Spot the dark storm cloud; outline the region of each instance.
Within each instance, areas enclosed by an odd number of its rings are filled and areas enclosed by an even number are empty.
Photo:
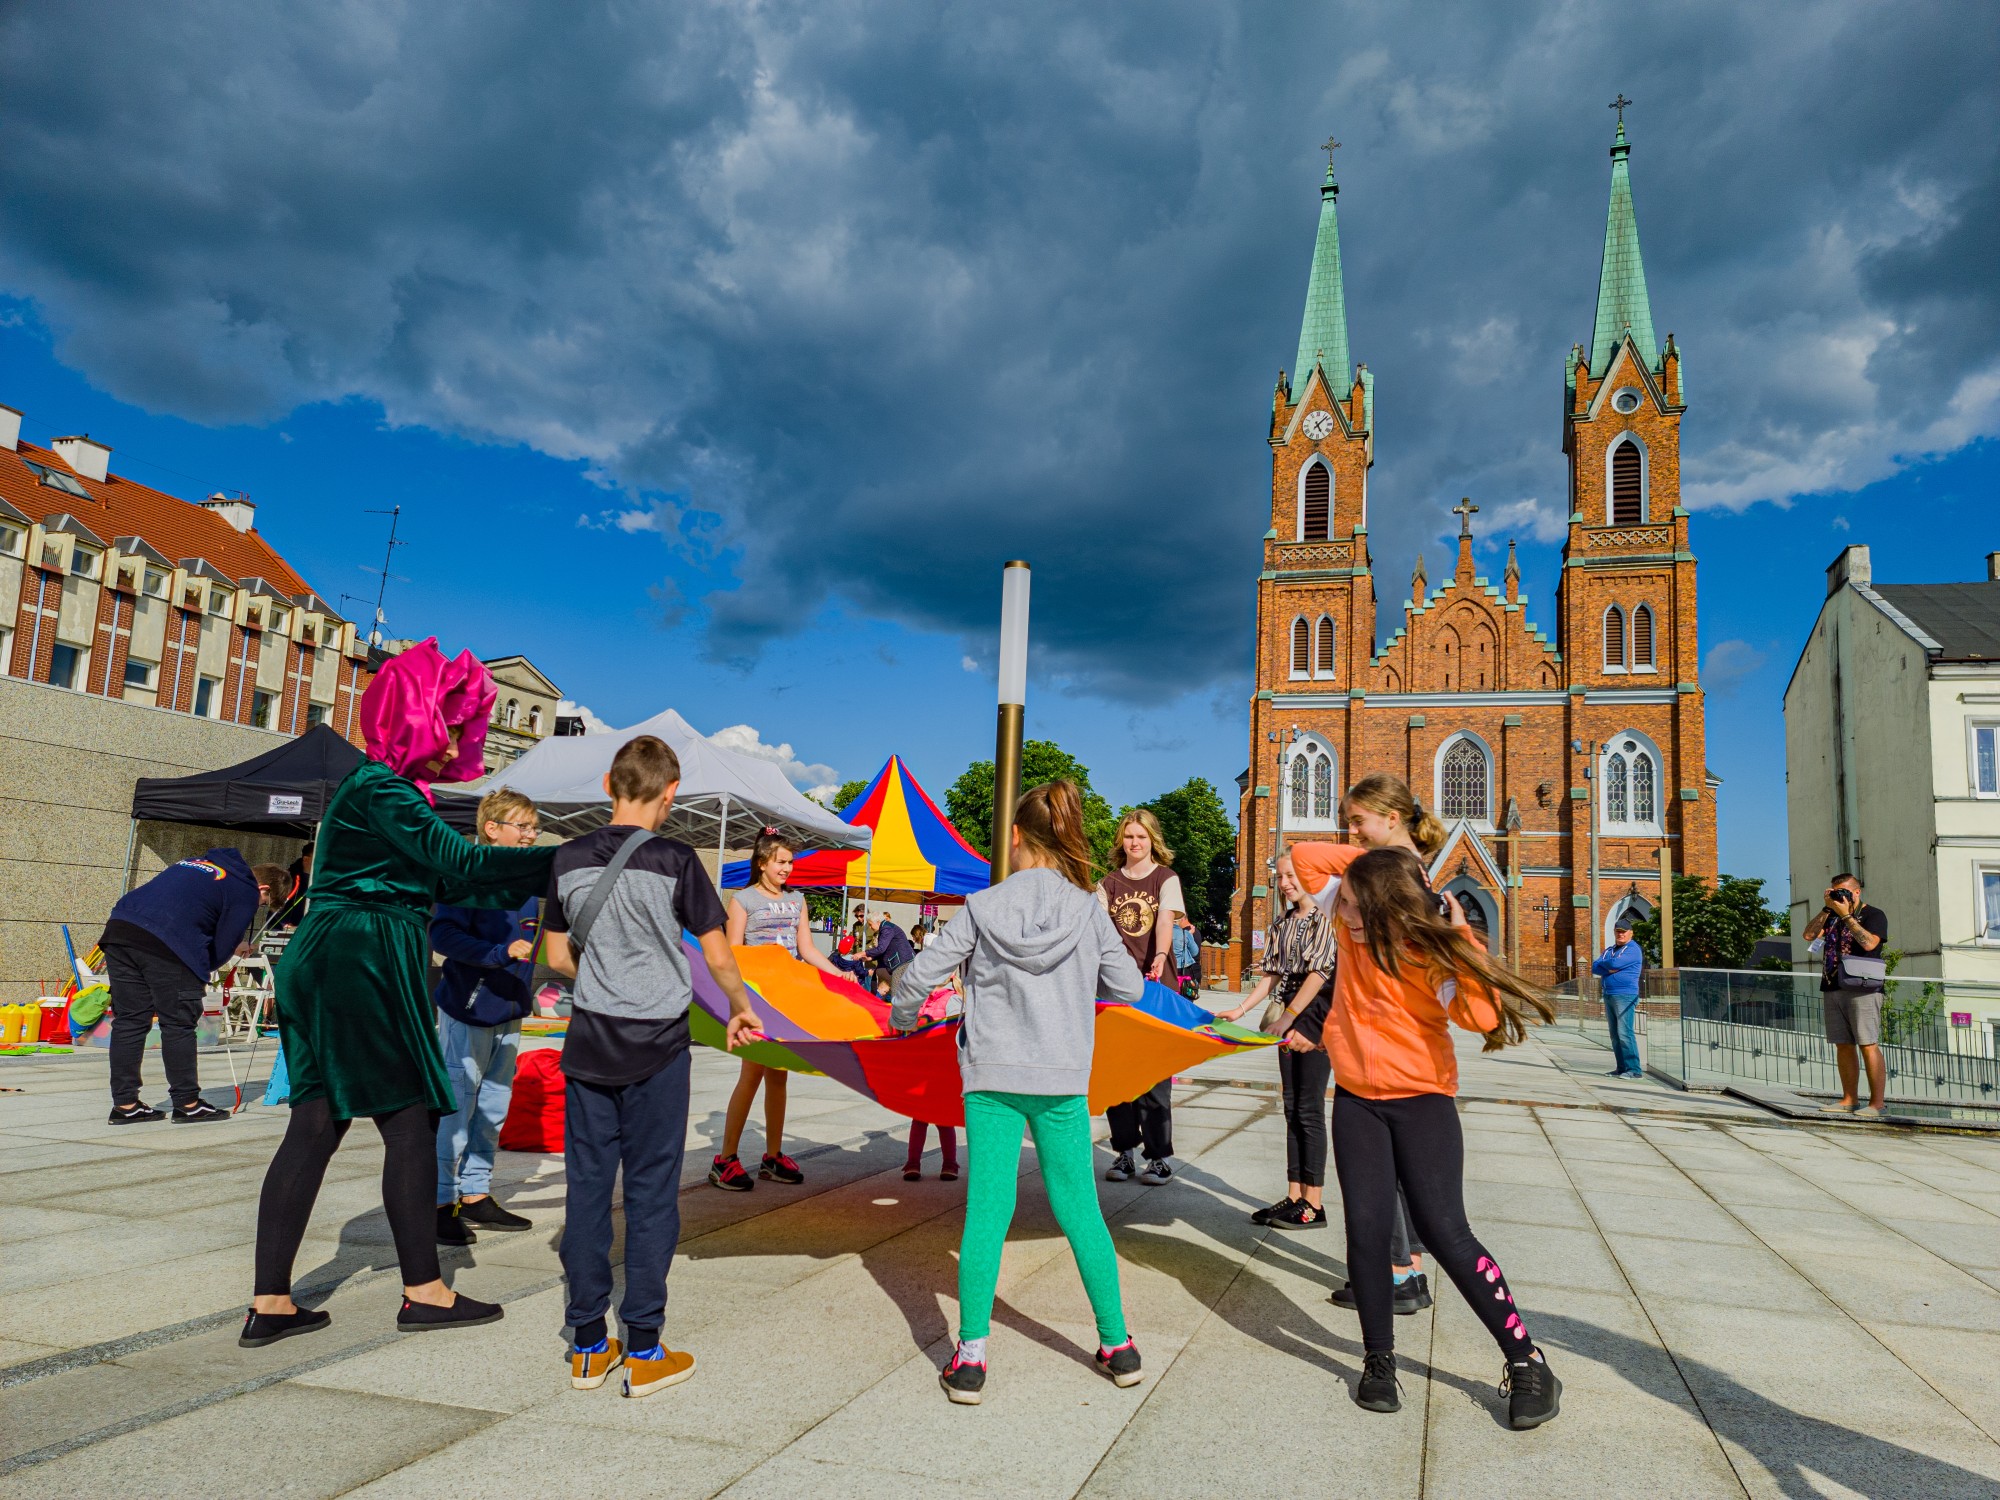
[[[143,5],[15,8],[1,26],[0,285],[35,302],[67,360],[118,396],[206,421],[276,418],[304,401],[362,395],[409,422],[589,460],[606,480],[609,535],[652,531],[743,585],[701,596],[718,655],[741,660],[827,600],[976,638],[990,626],[999,560],[1032,557],[1042,660],[1084,689],[1150,696],[1239,674],[1269,472],[1262,436],[1275,371],[1292,357],[1317,206],[1315,141],[1338,134],[1352,351],[1376,372],[1379,439],[1370,532],[1385,577],[1399,580],[1460,492],[1529,537],[1562,510],[1557,396],[1564,350],[1589,336],[1607,189],[1608,96],[1633,94],[1634,180],[1657,325],[1681,337],[1692,396],[1685,469],[1693,502],[1735,505],[1866,482],[1905,455],[1951,447],[1994,429],[1995,29],[1984,6],[1537,7],[885,6],[817,4],[506,7]]]

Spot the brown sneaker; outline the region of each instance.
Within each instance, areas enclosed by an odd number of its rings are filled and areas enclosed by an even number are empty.
[[[693,1354],[668,1350],[663,1344],[657,1347],[657,1358],[626,1357],[623,1395],[630,1398],[643,1397],[687,1379],[694,1373],[696,1361]]]
[[[604,1349],[596,1352],[584,1352],[573,1348],[570,1361],[573,1387],[582,1390],[596,1389],[603,1385],[612,1371],[621,1363],[624,1357],[622,1347],[617,1338],[607,1338]]]

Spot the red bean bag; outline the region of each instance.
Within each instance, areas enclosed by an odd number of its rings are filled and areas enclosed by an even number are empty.
[[[564,1149],[565,1111],[565,1081],[560,1066],[560,1048],[546,1047],[522,1052],[518,1061],[509,1109],[499,1135],[501,1149],[542,1154],[561,1154]]]

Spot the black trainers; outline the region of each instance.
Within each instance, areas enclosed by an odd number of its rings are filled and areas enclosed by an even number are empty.
[[[940,1375],[940,1384],[953,1404],[981,1404],[986,1376],[986,1366],[982,1363],[977,1364],[963,1361],[955,1347],[952,1358]]]
[[[1134,1340],[1129,1339],[1113,1350],[1100,1347],[1095,1356],[1095,1367],[1121,1388],[1137,1385],[1141,1378],[1141,1360]]]
[[[1172,1179],[1173,1170],[1168,1160],[1148,1158],[1138,1176],[1138,1180],[1145,1185],[1164,1185]]]
[[[1315,1207],[1301,1198],[1286,1208],[1274,1213],[1265,1221],[1271,1227],[1288,1231],[1327,1227],[1327,1214],[1323,1207]]]
[[[1553,1419],[1559,1414],[1561,1382],[1539,1356],[1524,1360],[1507,1362],[1499,1390],[1509,1398],[1509,1426],[1517,1430],[1529,1430]]]
[[[805,1181],[804,1176],[794,1159],[781,1153],[776,1155],[766,1153],[762,1156],[758,1173],[759,1178],[787,1185],[800,1185]]]
[[[436,1240],[438,1244],[449,1246],[468,1246],[477,1242],[477,1235],[461,1214],[461,1205],[455,1202],[436,1206]]]
[[[755,1183],[736,1155],[724,1156],[717,1154],[713,1159],[708,1178],[710,1184],[725,1191],[740,1192],[753,1191]]]
[[[108,1115],[109,1123],[116,1125],[157,1122],[167,1117],[164,1112],[139,1101],[129,1110],[114,1106]]]
[[[1116,1182],[1129,1181],[1135,1174],[1134,1155],[1132,1151],[1126,1150],[1117,1153],[1112,1164],[1105,1174],[1106,1180]]]
[[[238,1342],[243,1348],[261,1348],[295,1335],[317,1331],[331,1324],[330,1314],[322,1310],[299,1309],[289,1314],[258,1313],[253,1307],[247,1314]]]
[[[1355,1404],[1365,1410],[1381,1413],[1392,1413],[1400,1410],[1400,1395],[1395,1356],[1390,1352],[1370,1352],[1365,1354],[1362,1372],[1353,1395]]]
[[[175,1123],[220,1121],[231,1118],[231,1112],[217,1107],[198,1097],[193,1104],[185,1107],[175,1106],[172,1111],[172,1119]]]
[[[459,1293],[449,1307],[414,1302],[406,1297],[403,1301],[397,1319],[397,1330],[406,1332],[429,1331],[485,1325],[502,1320],[505,1310],[498,1305],[477,1300]]]
[[[1392,1310],[1396,1316],[1408,1316],[1432,1305],[1432,1298],[1429,1292],[1425,1273],[1417,1273],[1402,1282],[1394,1284]],[[1351,1283],[1344,1283],[1331,1294],[1328,1300],[1335,1305],[1350,1309],[1355,1308],[1356,1304]]]
[[[1288,1196],[1254,1212],[1249,1216],[1251,1222],[1260,1225],[1269,1223],[1273,1217],[1291,1208],[1296,1201]]]
[[[532,1228],[532,1220],[504,1209],[490,1194],[475,1200],[461,1200],[458,1205],[458,1216],[461,1223],[504,1232],[526,1231]]]

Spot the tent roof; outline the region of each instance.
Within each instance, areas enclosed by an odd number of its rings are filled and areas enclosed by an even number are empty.
[[[873,838],[867,857],[851,849],[820,847],[795,861],[789,883],[793,887],[823,888],[867,885],[875,890],[920,892],[965,896],[990,885],[990,866],[942,814],[899,756],[891,756],[862,794],[842,810],[841,817],[857,829],[872,830]],[[720,884],[727,889],[741,888],[749,882],[748,860],[725,865]]]
[[[316,725],[303,734],[237,765],[175,778],[138,778],[133,796],[132,815],[135,819],[286,832],[309,837],[334,789],[364,759],[363,752],[325,725]]]
[[[639,723],[607,734],[550,737],[473,788],[436,786],[438,811],[456,826],[469,828],[479,795],[505,786],[535,799],[544,825],[573,836],[608,822],[609,802],[601,784],[618,749],[641,735],[655,735],[674,749],[682,767],[681,788],[662,831],[697,848],[746,848],[764,827],[774,827],[808,847],[864,848],[871,836],[802,796],[773,764],[713,745],[672,708]]]

